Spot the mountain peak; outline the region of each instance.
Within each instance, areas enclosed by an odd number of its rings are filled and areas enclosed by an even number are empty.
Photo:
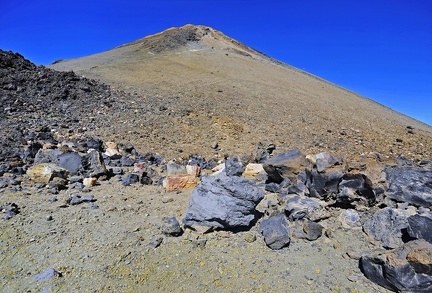
[[[145,134],[140,148],[152,148],[159,145],[167,153],[177,156],[177,149],[187,152],[213,156],[214,149],[209,147],[215,140],[225,153],[241,152],[250,153],[249,146],[262,138],[283,145],[289,144],[310,153],[332,150],[355,159],[356,154],[372,154],[377,152],[389,157],[394,157],[404,153],[410,155],[409,159],[427,159],[422,155],[429,153],[432,145],[431,128],[313,75],[270,58],[210,27],[190,25],[172,28],[120,47],[97,54],[52,64],[51,68],[67,71],[73,70],[79,74],[100,80],[126,92],[133,92],[134,105],[128,113],[128,132]],[[415,136],[412,132],[407,126],[415,127]]]
[[[149,51],[155,53],[159,53],[167,51],[175,50],[185,46],[189,43],[194,42],[196,43],[201,41],[204,36],[215,30],[208,27],[199,25],[187,24],[181,27],[173,27],[156,34],[150,35],[136,41],[126,44],[121,47],[139,44],[144,47],[148,47]]]
[[[154,54],[177,50],[186,47],[191,47],[194,49],[233,49],[237,51],[242,51],[248,54],[262,54],[238,41],[227,36],[222,32],[208,26],[200,25],[187,24],[180,27],[172,27],[156,34],[150,35],[135,41],[121,46],[119,47],[124,47],[133,45],[148,49],[149,52]]]

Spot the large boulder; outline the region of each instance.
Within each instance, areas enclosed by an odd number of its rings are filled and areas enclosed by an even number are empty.
[[[35,156],[34,162],[35,166],[36,164],[47,163],[52,163],[57,164],[59,156],[63,154],[63,152],[61,150],[57,149],[49,149],[45,150],[43,149],[39,149]]]
[[[419,292],[432,292],[432,244],[422,240],[417,240],[406,243],[398,249],[389,251],[385,250],[360,257],[360,267],[364,275],[373,282],[390,290],[400,292],[400,291]]]
[[[290,179],[291,181],[295,181],[296,175],[302,171],[310,165],[310,164],[304,155],[300,151],[300,150],[296,148],[287,152],[279,154],[265,161],[263,165],[264,170],[268,173],[268,181],[278,183],[280,183],[286,179]]]
[[[255,208],[264,197],[263,191],[259,189],[253,181],[243,178],[235,176],[228,176],[223,172],[217,175],[203,177],[201,183],[193,190],[189,205],[183,220],[184,225],[192,228],[205,226],[211,229],[234,229],[249,226],[255,218],[256,211]]]
[[[87,166],[90,172],[90,176],[94,177],[98,177],[107,174],[107,169],[103,159],[102,155],[99,151],[93,150],[86,156],[88,166]]]
[[[407,219],[410,215],[410,211],[403,210],[386,207],[386,208],[378,210],[371,218],[364,223],[363,228],[366,233],[374,239],[382,242],[383,246],[387,248],[395,248],[400,246],[403,244],[402,237],[402,231],[408,227],[408,221]]]
[[[239,156],[232,156],[228,158],[227,158],[225,162],[225,171],[228,176],[241,176],[243,173],[245,169],[245,168]]]
[[[267,246],[274,250],[278,250],[290,244],[290,230],[286,218],[284,214],[279,214],[264,220],[260,223],[259,230],[262,235]]]
[[[354,207],[358,209],[361,209],[365,207],[369,207],[375,204],[376,198],[374,190],[373,190],[371,181],[363,174],[345,174],[342,179],[338,186],[339,192],[336,198],[336,202],[339,206],[346,207]]]
[[[408,227],[407,231],[410,237],[418,239],[423,239],[429,242],[430,243],[432,243],[432,212],[427,212],[429,213],[418,214],[408,217]]]
[[[74,152],[68,152],[62,154],[58,156],[58,165],[63,168],[67,170],[73,175],[78,174],[83,168],[82,162],[82,158],[78,153]]]
[[[388,168],[386,171],[387,180],[389,184],[389,188],[386,194],[389,198],[399,202],[406,202],[414,205],[428,208],[432,206],[432,170],[417,168],[404,167],[406,168]]]
[[[310,195],[314,197],[326,200],[334,196],[333,195],[338,193],[338,187],[339,183],[344,175],[341,171],[337,171],[325,173],[320,173],[315,168],[310,171],[306,169],[305,175],[306,173],[306,180],[305,185],[308,187]]]

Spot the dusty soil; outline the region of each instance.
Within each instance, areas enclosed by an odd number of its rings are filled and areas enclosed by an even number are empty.
[[[64,205],[70,194],[66,191],[58,195],[55,203],[48,200],[54,196],[30,186],[17,193],[3,191],[0,195],[0,202],[16,202],[22,212],[8,221],[0,221],[1,240],[0,244],[1,264],[1,292],[70,292],[296,292],[387,292],[366,279],[358,269],[358,261],[347,257],[346,253],[350,251],[372,250],[373,246],[366,241],[361,230],[345,230],[335,217],[325,222],[328,236],[324,236],[313,242],[293,238],[289,247],[278,251],[273,251],[267,247],[254,226],[250,231],[236,233],[218,232],[203,235],[188,230],[180,237],[165,237],[159,229],[163,216],[175,216],[180,220],[187,207],[190,191],[166,193],[159,187],[137,185],[125,187],[111,179],[90,190],[97,201],[73,206]],[[62,273],[62,277],[52,279],[48,281],[36,281],[34,276],[48,268],[53,268]],[[148,245],[159,238],[163,239],[162,244],[155,249]],[[92,203],[100,208],[91,208]],[[341,212],[334,210],[335,215]]]
[[[365,162],[392,162],[400,155],[415,161],[428,160],[432,151],[432,131],[430,127],[297,69],[277,62],[213,30],[202,27],[185,27],[185,31],[171,30],[169,34],[159,34],[97,55],[55,63],[50,67],[61,70],[73,70],[79,74],[98,79],[110,85],[116,92],[111,107],[98,106],[97,99],[88,104],[83,100],[76,104],[85,113],[78,117],[79,127],[58,128],[61,136],[88,135],[119,143],[131,142],[139,150],[159,153],[168,160],[196,153],[207,158],[236,154],[251,154],[259,141],[267,140],[276,143],[278,153],[298,146],[306,155],[325,151],[342,156],[354,166],[365,169]],[[313,242],[293,238],[289,247],[276,252],[267,248],[256,228],[240,233],[215,232],[204,235],[188,230],[180,237],[163,236],[159,228],[164,216],[174,216],[180,220],[185,212],[191,191],[187,190],[177,193],[166,193],[161,187],[136,185],[125,187],[115,180],[103,181],[89,192],[95,196],[96,202],[70,206],[64,203],[73,191],[65,190],[56,195],[58,201],[49,201],[53,196],[46,188],[38,189],[24,177],[21,189],[5,188],[0,190],[0,205],[15,202],[20,208],[20,213],[7,221],[0,220],[0,292],[319,292],[388,292],[364,278],[358,267],[358,261],[347,256],[347,252],[373,249],[360,230],[345,230],[337,220],[338,210],[332,210],[335,216],[325,221],[327,234]],[[57,269],[63,276],[47,281],[37,281],[33,276],[49,268]],[[154,248],[150,244],[162,238],[161,246]],[[215,142],[220,146],[215,149],[210,146]],[[266,205],[267,197],[260,206]]]

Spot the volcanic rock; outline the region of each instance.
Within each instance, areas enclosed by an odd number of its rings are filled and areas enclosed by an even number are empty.
[[[214,229],[218,228],[225,229],[234,229],[249,226],[255,218],[255,207],[264,198],[264,193],[250,180],[235,176],[228,176],[223,172],[217,175],[203,177],[201,183],[193,190],[190,201],[182,224],[189,227],[200,226],[205,226]]]
[[[408,227],[408,218],[410,212],[392,208],[386,207],[386,208],[378,210],[372,217],[364,223],[363,228],[366,233],[371,236],[376,240],[381,241],[384,247],[389,248],[395,248],[400,246],[403,244],[402,237],[402,231]]]
[[[432,206],[432,170],[420,168],[414,168],[407,167],[403,168],[388,168],[386,171],[389,188],[386,194],[387,197],[399,202],[407,202],[414,205],[428,208]]]
[[[122,181],[122,185],[127,186],[131,185],[132,184],[136,183],[140,181],[140,178],[138,174],[132,173],[131,174],[127,174],[123,180]]]
[[[271,155],[276,148],[275,144],[271,142],[265,141],[267,142],[260,141],[257,146],[253,157],[255,162],[258,163],[263,163],[270,158]]]
[[[326,203],[318,199],[300,196],[294,196],[287,199],[285,206],[285,210],[289,220],[293,221],[298,220],[305,218],[314,221],[327,218],[330,216],[329,212],[324,208],[328,205]]]
[[[169,192],[184,189],[188,189],[193,188],[197,186],[199,182],[199,178],[201,171],[201,167],[194,165],[190,165],[182,166],[184,165],[179,165],[173,162],[169,162],[167,165],[167,177],[163,181],[163,185],[168,193]]]
[[[432,212],[427,212],[429,213],[418,214],[408,217],[408,227],[407,231],[410,237],[417,239],[422,239],[427,241],[432,244]]]
[[[164,187],[167,192],[170,192],[178,190],[194,188],[198,185],[200,179],[195,176],[189,175],[184,175],[182,176],[170,176],[164,179],[163,184]]]
[[[346,207],[346,206],[350,207],[351,206],[359,208],[366,206],[371,206],[375,203],[376,199],[375,193],[371,185],[372,185],[369,179],[365,175],[361,174],[345,174],[342,179],[342,181],[338,184],[339,192],[336,199],[336,203],[340,206]]]
[[[87,155],[88,167],[90,170],[89,175],[93,177],[98,177],[106,174],[107,173],[107,169],[102,157],[102,155],[99,151],[93,150]]]
[[[340,171],[336,171],[328,173],[319,173],[315,168],[310,171],[306,169],[305,171],[306,178],[306,182],[304,182],[309,191],[310,196],[325,200],[331,199],[338,191],[339,184],[344,174]]]
[[[5,214],[2,218],[3,219],[8,220],[19,213],[20,212],[19,209],[18,205],[16,203],[13,203],[9,204],[5,205],[7,206],[1,207],[2,212],[6,213]]]
[[[432,292],[432,244],[422,240],[416,240],[407,243],[395,250],[372,253],[361,257],[360,262],[360,267],[365,276],[372,281],[390,290],[400,292],[400,291],[419,292]]]
[[[245,168],[239,156],[232,156],[228,158],[227,158],[225,162],[225,171],[228,176],[241,176],[243,173],[245,169]]]
[[[161,229],[164,234],[172,236],[180,236],[183,232],[182,227],[181,229],[180,224],[178,221],[175,217],[164,217],[162,220],[162,224]]]
[[[341,164],[342,163],[342,159],[337,157],[335,157],[330,154],[326,152],[325,152],[317,154],[313,158],[313,162],[316,167],[318,172],[322,172],[326,169],[335,165]]]
[[[50,268],[34,276],[34,279],[37,281],[47,281],[52,279],[56,277],[62,277],[62,274],[54,269],[52,268]]]
[[[259,226],[259,230],[262,235],[267,246],[274,250],[278,250],[290,244],[290,230],[286,218],[284,214],[278,214],[280,215],[275,215],[269,218],[262,221]]]
[[[295,180],[297,174],[305,169],[309,164],[304,155],[300,151],[299,149],[293,149],[289,151],[275,156],[265,161],[263,165],[264,170],[268,173],[268,181],[272,182],[279,183],[286,179]]]
[[[360,221],[360,216],[358,212],[356,210],[352,209],[347,209],[343,211],[339,215],[338,219],[341,223],[343,228],[350,229],[361,229],[362,225]]]
[[[58,158],[58,165],[63,168],[69,171],[70,174],[78,174],[83,169],[82,162],[82,158],[78,153],[74,152],[67,152],[69,153],[64,153],[59,155]]]
[[[323,226],[318,223],[310,221],[305,221],[303,224],[303,232],[305,233],[307,241],[308,240],[313,241],[317,239],[322,236],[322,232],[324,228]]]
[[[92,202],[96,201],[93,195],[89,195],[81,196],[77,194],[73,194],[65,201],[69,204],[72,205],[76,205],[80,204],[84,202]]]

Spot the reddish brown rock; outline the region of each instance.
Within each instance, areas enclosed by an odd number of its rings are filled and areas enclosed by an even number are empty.
[[[181,176],[180,175],[176,176],[170,176],[165,179],[163,183],[163,185],[168,193],[169,192],[170,192],[183,189],[187,189],[194,188],[198,185],[199,181],[199,178],[195,176],[191,175],[185,175]]]

